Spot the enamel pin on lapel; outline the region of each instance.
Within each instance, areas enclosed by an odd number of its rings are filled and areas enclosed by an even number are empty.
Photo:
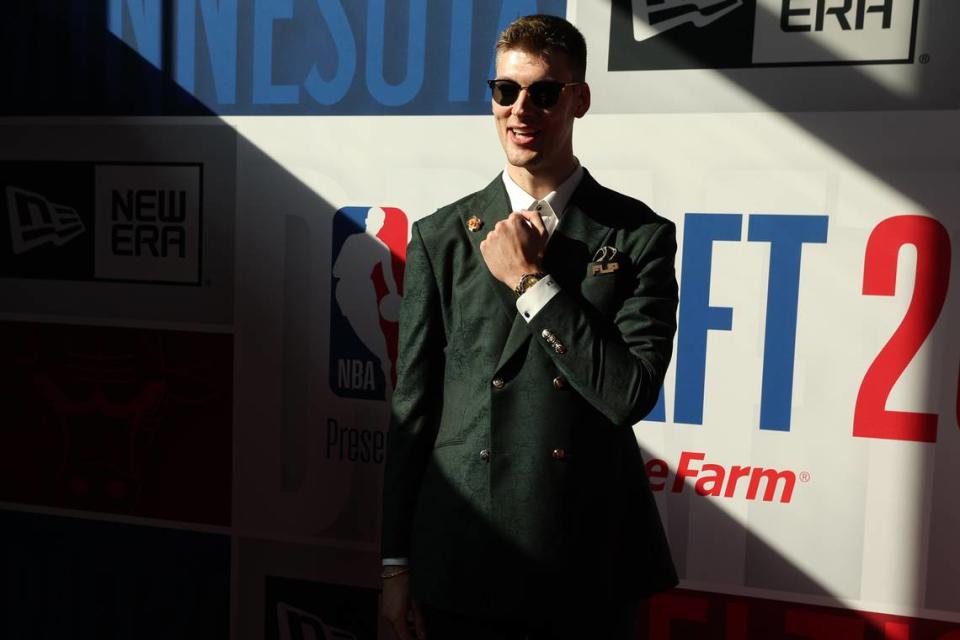
[[[614,261],[618,254],[618,250],[611,246],[602,246],[596,253],[590,266],[590,272],[593,276],[610,273],[617,271],[620,266],[619,262]]]
[[[618,255],[618,251],[615,247],[609,246],[603,246],[598,250],[593,258],[593,262],[610,262]]]
[[[468,229],[472,232],[476,232],[482,228],[483,224],[482,220],[476,216],[471,216],[467,221],[467,225]]]

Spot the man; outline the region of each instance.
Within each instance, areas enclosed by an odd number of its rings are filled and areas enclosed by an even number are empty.
[[[400,318],[400,350],[384,485],[383,538],[383,611],[400,639],[412,638],[406,619],[411,613],[417,635],[432,640],[482,638],[631,638],[637,600],[675,585],[676,576],[632,428],[654,406],[671,356],[677,298],[674,226],[638,201],[601,187],[579,164],[572,147],[573,122],[590,107],[590,89],[584,81],[587,51],[581,34],[565,20],[550,16],[528,16],[511,23],[498,40],[492,109],[508,167],[489,186],[415,223],[409,245]]]

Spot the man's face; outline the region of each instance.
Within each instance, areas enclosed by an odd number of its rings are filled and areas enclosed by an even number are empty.
[[[574,118],[583,117],[589,107],[589,89],[585,84],[565,87],[557,103],[549,108],[540,108],[533,104],[527,90],[521,91],[516,101],[511,106],[502,106],[492,101],[492,107],[500,140],[509,164],[526,169],[534,174],[545,173],[565,168],[573,157],[572,136]],[[510,49],[498,54],[496,62],[496,78],[512,80],[526,87],[540,80],[572,82],[576,79],[564,53],[558,53],[547,57],[519,49]]]

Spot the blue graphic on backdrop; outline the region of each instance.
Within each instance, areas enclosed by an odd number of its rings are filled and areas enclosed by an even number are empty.
[[[790,431],[803,245],[827,243],[828,215],[751,214],[749,218],[747,241],[769,243],[770,249],[760,404],[760,430]],[[710,305],[714,244],[718,242],[741,242],[744,218],[743,214],[707,213],[687,213],[684,218],[676,358],[675,400],[673,418],[674,423],[703,425],[708,339],[711,332],[733,330],[734,308]],[[666,421],[665,394],[662,387],[657,404],[645,419],[660,422]]]
[[[493,74],[493,50],[498,32],[516,17],[533,13],[566,14],[566,0],[401,0],[169,0],[108,0],[104,31],[123,42],[216,114],[488,114],[489,94],[485,82]],[[164,107],[168,112],[177,110],[173,104]]]

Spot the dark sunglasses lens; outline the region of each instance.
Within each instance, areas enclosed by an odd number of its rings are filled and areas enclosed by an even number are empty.
[[[495,102],[502,106],[508,106],[513,104],[516,100],[520,91],[520,86],[516,83],[505,81],[496,81],[492,83],[492,96]]]
[[[557,104],[565,83],[553,81],[538,81],[529,86],[527,90],[534,105],[540,108],[549,108]],[[488,82],[492,90],[492,98],[499,106],[511,106],[518,98],[521,88],[518,83],[508,80],[493,80]]]
[[[542,81],[537,82],[530,86],[528,90],[532,100],[535,105],[541,108],[548,108],[554,106],[558,101],[564,84],[557,82]]]

